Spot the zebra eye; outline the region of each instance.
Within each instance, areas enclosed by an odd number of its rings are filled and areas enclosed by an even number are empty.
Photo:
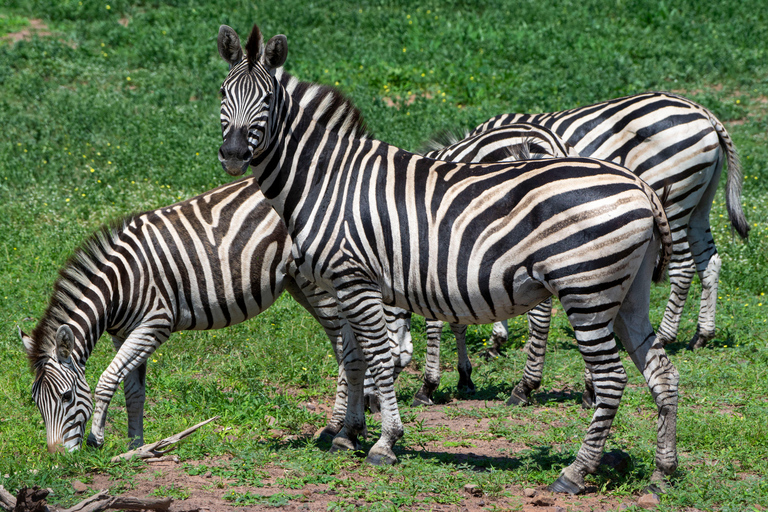
[[[72,395],[72,391],[66,391],[62,396],[62,401],[67,402],[71,402],[73,394]]]
[[[222,97],[222,100],[226,99],[226,92],[224,88],[223,87],[220,89],[220,93]]]

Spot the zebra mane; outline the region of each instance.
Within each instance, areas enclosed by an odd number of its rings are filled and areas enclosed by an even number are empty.
[[[262,53],[262,49],[264,48],[263,37],[258,26],[254,24],[245,46],[249,71],[253,66],[253,65],[261,59]]]
[[[470,131],[454,129],[455,130],[444,130],[435,134],[429,139],[421,144],[415,153],[422,155],[432,151],[438,151],[455,144],[468,136]]]
[[[54,284],[53,291],[45,312],[30,336],[33,342],[31,349],[27,354],[31,369],[39,379],[46,361],[55,351],[54,341],[57,329],[61,324],[74,322],[69,312],[78,307],[75,298],[80,295],[92,284],[88,276],[99,270],[99,264],[112,250],[118,237],[139,214],[133,214],[103,226],[83,242],[72,254],[58,272],[58,277]],[[74,351],[79,352],[83,348],[76,345]]]
[[[281,67],[276,70],[275,76],[288,93],[301,107],[304,111],[310,114],[313,120],[341,136],[353,136],[357,138],[373,138],[372,134],[363,118],[362,114],[350,98],[333,86],[301,81],[284,71]]]

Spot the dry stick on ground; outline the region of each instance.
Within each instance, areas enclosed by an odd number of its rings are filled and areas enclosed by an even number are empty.
[[[172,498],[142,498],[118,496],[111,496],[104,490],[67,509],[62,509],[48,506],[45,499],[50,492],[36,488],[21,488],[16,498],[0,485],[0,509],[10,512],[96,512],[111,509],[134,510],[148,510],[167,511],[172,503]],[[221,417],[215,416],[172,436],[113,457],[110,461],[128,460],[134,457],[144,459],[158,457],[172,450],[175,444],[187,437],[203,426]]]
[[[151,444],[147,444],[114,457],[110,461],[115,462],[122,459],[127,460],[136,457],[143,459],[159,457],[175,448],[175,444],[192,434],[199,428],[214,420],[220,418],[220,416],[216,416],[191,427],[179,433]]]
[[[21,488],[16,499],[0,486],[0,505],[4,510],[16,512],[97,512],[109,509],[134,510],[143,510],[168,511],[173,501],[173,498],[143,498],[112,496],[108,495],[107,491],[102,491],[95,495],[82,501],[70,508],[62,509],[48,505],[45,498],[49,494],[48,490],[36,488]]]

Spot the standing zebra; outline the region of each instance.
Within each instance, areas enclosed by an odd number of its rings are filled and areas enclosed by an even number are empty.
[[[579,155],[619,163],[639,176],[658,192],[670,186],[666,209],[673,235],[673,255],[669,267],[671,293],[663,319],[658,331],[658,337],[665,345],[676,340],[682,312],[694,274],[698,273],[702,287],[701,301],[696,333],[687,345],[691,349],[700,348],[714,337],[717,288],[721,264],[710,229],[709,214],[724,164],[727,160],[726,203],[728,215],[734,230],[745,240],[750,229],[741,207],[742,172],[735,147],[725,127],[709,110],[687,99],[671,93],[649,92],[565,111],[539,114],[506,114],[494,117],[476,127],[470,135],[517,123],[533,123],[548,128],[572,146]],[[504,338],[496,338],[495,351]]]
[[[36,377],[31,392],[45,422],[49,452],[80,447],[86,422],[94,409],[83,371],[97,340],[106,331],[111,335],[117,354],[100,378],[95,393],[96,404],[89,444],[96,446],[103,444],[107,408],[121,380],[124,384],[128,421],[128,436],[136,446],[143,444],[143,410],[145,398],[146,360],[174,331],[217,329],[242,322],[269,308],[286,288],[321,323],[332,342],[339,361],[339,321],[334,298],[313,285],[286,275],[291,241],[279,216],[268,204],[252,176],[222,186],[181,203],[125,218],[119,225],[101,229],[82,246],[61,270],[50,304],[31,336],[22,333],[22,340]],[[324,434],[333,436],[341,429],[346,409],[346,381],[341,365],[334,412]],[[394,324],[403,321],[396,317],[388,321],[400,342],[410,346],[410,333]],[[399,354],[393,351],[399,366],[410,361],[410,351]]]
[[[350,390],[345,425],[333,441],[333,450],[358,449],[358,435],[365,427],[362,395],[363,373],[367,366],[381,396],[382,434],[365,459],[374,464],[391,464],[397,460],[392,448],[403,432],[393,385],[393,368],[382,304],[394,305],[430,318],[457,323],[485,323],[520,315],[554,293],[566,309],[586,364],[594,371],[597,406],[576,460],[562,472],[552,489],[574,493],[584,491],[584,476],[596,470],[627,379],[614,338],[614,328],[646,380],[659,409],[655,479],[662,479],[677,468],[675,437],[678,375],[655,336],[648,317],[651,277],[660,278],[669,259],[671,238],[662,205],[647,184],[618,165],[582,158],[536,160],[513,164],[474,165],[436,161],[407,152],[368,137],[362,123],[340,135],[336,119],[355,107],[340,94],[335,101],[313,101],[324,86],[300,82],[280,69],[287,55],[287,38],[275,35],[266,45],[255,25],[247,42],[245,59],[236,32],[222,25],[218,39],[219,52],[231,68],[222,86],[220,163],[229,174],[240,175],[250,166],[265,196],[285,222],[292,240],[293,265],[302,276],[333,294],[345,319],[356,335],[345,345],[343,359]],[[654,271],[661,238],[664,251]]]
[[[673,235],[673,255],[669,268],[671,294],[657,336],[664,345],[676,339],[682,312],[694,274],[698,272],[703,287],[696,335],[689,342],[689,349],[701,348],[714,336],[717,287],[721,263],[710,231],[709,214],[724,162],[727,161],[726,202],[729,217],[736,232],[746,240],[749,229],[740,202],[742,181],[740,166],[733,142],[723,126],[709,110],[675,94],[651,92],[561,112],[537,114],[506,114],[495,117],[476,127],[463,142],[452,141],[437,157],[434,152],[425,155],[435,158],[468,162],[481,161],[473,152],[460,149],[482,133],[494,133],[500,128],[516,126],[520,123],[534,123],[550,129],[565,140],[565,145],[577,151],[579,155],[617,162],[636,174],[658,191],[667,186],[669,193],[664,205]],[[527,405],[531,393],[540,386],[551,314],[551,301],[545,301],[529,312],[529,340],[526,347],[528,355],[523,377],[511,394],[508,404]],[[439,385],[439,369],[432,369],[437,363],[428,359],[425,386],[417,395],[416,402],[429,404],[432,391]],[[507,338],[506,325],[495,324],[489,354],[497,355]],[[461,382],[468,382],[471,365],[460,345],[458,368]],[[586,372],[583,405],[590,408],[594,399],[590,373]],[[429,336],[428,350],[434,351],[434,343]],[[458,346],[464,337],[457,337]]]

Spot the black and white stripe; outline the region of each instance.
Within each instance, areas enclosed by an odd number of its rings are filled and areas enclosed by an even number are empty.
[[[362,399],[363,372],[367,366],[381,396],[382,435],[369,452],[367,460],[378,465],[396,461],[392,447],[403,432],[393,386],[393,366],[382,305],[398,306],[431,319],[467,324],[496,321],[522,314],[554,293],[566,309],[586,364],[593,370],[597,404],[586,438],[573,464],[564,470],[553,488],[573,492],[583,491],[585,474],[595,471],[627,380],[614,339],[613,326],[646,379],[659,409],[655,479],[671,473],[677,466],[675,435],[678,377],[648,321],[648,296],[661,238],[664,251],[656,278],[668,261],[671,239],[663,207],[654,193],[643,181],[616,164],[581,158],[535,160],[518,163],[472,165],[437,161],[409,153],[352,130],[341,131],[336,120],[355,108],[347,99],[336,106],[311,101],[317,85],[300,83],[280,70],[287,54],[287,38],[276,35],[265,46],[255,26],[246,44],[247,58],[243,59],[234,31],[222,25],[219,34],[219,52],[232,66],[223,86],[222,119],[227,126],[219,157],[226,171],[237,176],[250,166],[265,196],[285,222],[292,240],[293,264],[302,276],[334,295],[345,320],[356,336],[344,348],[344,363],[350,388],[345,426],[333,441],[334,449],[357,449],[357,435],[365,429]],[[232,119],[246,120],[236,126]]]

